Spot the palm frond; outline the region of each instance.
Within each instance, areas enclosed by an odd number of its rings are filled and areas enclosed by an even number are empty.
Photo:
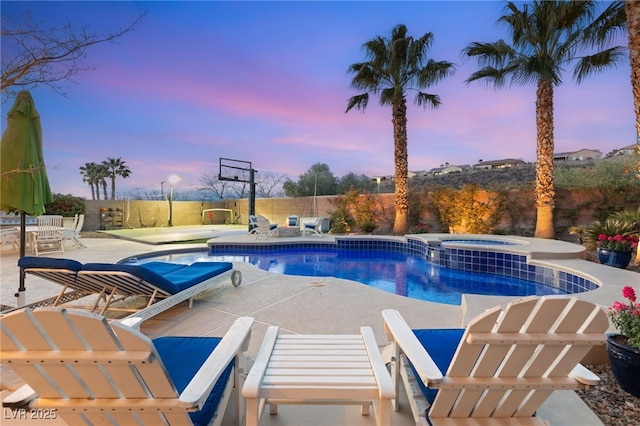
[[[441,103],[440,97],[438,95],[425,93],[423,92],[418,92],[414,99],[414,102],[416,105],[425,107],[427,106],[433,109],[437,108]]]
[[[348,112],[355,107],[358,110],[364,111],[368,105],[369,95],[368,93],[358,95],[354,96],[349,99],[347,108],[345,112]]]
[[[620,45],[612,48],[604,50],[595,54],[583,57],[579,60],[574,68],[573,76],[578,84],[582,82],[586,78],[594,74],[602,72],[611,67],[623,63],[627,56],[626,49]]]
[[[617,36],[626,32],[627,28],[627,19],[625,9],[625,2],[617,0],[611,3],[585,30],[585,39],[593,46],[603,48]]]

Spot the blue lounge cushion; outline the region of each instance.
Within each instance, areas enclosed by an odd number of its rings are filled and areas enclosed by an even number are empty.
[[[165,262],[157,261],[148,262],[143,264],[144,267],[151,270],[156,273],[163,276],[167,274],[187,267],[187,264],[181,264]]]
[[[153,340],[154,345],[179,394],[183,391],[212,352],[222,339],[209,337],[160,337]],[[219,378],[200,411],[188,413],[195,425],[208,425],[216,412],[223,395],[224,389],[230,377],[232,366],[231,362]]]
[[[173,283],[179,291],[183,290],[197,284],[221,274],[222,273],[232,269],[232,262],[196,262],[184,268],[164,275],[164,277]]]
[[[44,257],[26,256],[18,259],[18,267],[26,269],[36,269],[40,268],[45,269],[55,269],[68,270],[76,272],[80,271],[83,265],[79,262],[71,259],[54,258]]]
[[[81,270],[84,272],[126,272],[170,294],[175,294],[180,291],[172,282],[161,275],[148,268],[146,268],[140,265],[118,264],[102,263],[86,263]]]
[[[464,329],[417,329],[412,330],[422,345],[429,354],[444,376],[447,371],[464,332]],[[424,396],[431,405],[437,394],[437,389],[427,388],[421,380],[417,380]],[[415,370],[412,365],[411,367],[415,374]]]
[[[147,267],[145,263],[140,265],[120,264],[94,263],[88,263],[83,266],[83,271],[92,271],[96,272],[105,271],[115,271],[126,272],[159,288],[171,294],[176,294],[183,290],[205,281],[226,271],[232,269],[232,263],[228,262],[197,262],[188,266],[161,262],[149,262],[153,264]],[[157,272],[165,272],[164,275]]]

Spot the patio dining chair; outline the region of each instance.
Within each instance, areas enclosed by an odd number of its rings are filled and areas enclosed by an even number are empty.
[[[277,230],[278,225],[270,223],[266,217],[262,216],[256,216],[255,220],[256,226],[253,233],[256,235],[256,239],[264,235],[266,239],[273,235],[273,232]]]
[[[314,221],[310,222],[304,222],[302,225],[302,234],[304,237],[308,233],[315,235],[320,236],[324,235],[321,230],[322,220],[323,222],[323,217],[317,217]]]
[[[465,424],[549,424],[534,415],[542,403],[556,390],[582,389],[598,383],[599,378],[579,363],[594,346],[603,344],[609,323],[605,311],[597,305],[577,298],[550,296],[538,297],[532,296],[511,303],[503,310],[499,306],[488,310],[471,321],[465,329],[411,329],[397,310],[383,310],[385,330],[391,342],[390,351],[392,375],[398,392],[400,383],[404,383],[416,425]],[[394,409],[400,410],[397,400]]]
[[[43,215],[37,217],[37,230],[34,236],[33,247],[36,257],[42,253],[49,253],[64,252],[64,248],[62,235],[63,221],[63,217],[60,215]]]
[[[62,228],[62,236],[64,241],[70,240],[78,247],[82,248],[86,248],[86,246],[80,239],[80,233],[84,225],[85,215],[81,214],[77,216],[71,228]]]
[[[68,424],[113,425],[192,425],[220,425],[232,395],[235,402],[235,425],[241,425],[240,408],[242,403],[239,392],[247,369],[245,352],[248,345],[253,318],[243,317],[237,319],[223,337],[181,337],[173,336],[150,339],[136,330],[116,321],[109,322],[105,317],[80,310],[63,308],[39,308],[35,310],[23,309],[0,318],[0,331],[1,363],[10,366],[26,384],[3,400],[4,409],[31,407],[54,412]]]
[[[0,250],[4,250],[4,249],[9,247],[14,250],[18,250],[20,246],[20,239],[19,241],[20,235],[18,229],[14,228],[8,228],[4,229],[0,229]]]

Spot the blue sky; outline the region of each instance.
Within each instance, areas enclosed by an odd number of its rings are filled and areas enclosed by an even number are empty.
[[[173,173],[183,176],[175,191],[195,190],[203,173],[217,173],[219,157],[251,161],[255,169],[296,179],[315,163],[326,163],[338,178],[349,172],[371,176],[394,174],[391,110],[372,100],[364,114],[355,110],[345,114],[348,98],[358,93],[350,88],[349,64],[365,60],[360,46],[377,35],[388,36],[393,27],[402,22],[416,39],[429,31],[435,35],[429,57],[456,63],[457,74],[426,90],[439,95],[443,104],[436,111],[414,106],[410,93],[408,117],[409,170],[427,170],[443,163],[474,164],[480,159],[518,158],[529,162],[535,161],[535,86],[497,90],[464,82],[477,67],[476,62],[461,58],[460,51],[471,41],[489,42],[508,37],[506,30],[495,24],[504,7],[500,1],[351,2],[221,2],[217,1],[137,2],[2,2],[2,15],[17,16],[29,9],[37,20],[53,23],[67,21],[98,32],[115,30],[128,22],[143,8],[149,13],[135,30],[114,43],[98,45],[89,50],[83,65],[92,67],[65,86],[66,98],[44,87],[31,90],[41,116],[45,155],[52,191],[90,197],[89,187],[83,183],[78,168],[88,162],[100,162],[109,157],[121,157],[133,172],[129,179],[117,179],[118,193],[133,190],[160,191],[160,183]],[[604,153],[635,143],[634,120],[628,62],[575,86],[569,71],[555,93],[555,152],[574,151],[582,148],[599,149]],[[2,105],[2,131],[12,100]]]

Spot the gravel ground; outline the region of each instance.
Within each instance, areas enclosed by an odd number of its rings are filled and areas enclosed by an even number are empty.
[[[606,426],[625,426],[640,425],[640,399],[629,394],[620,388],[607,363],[606,365],[586,366],[601,378],[601,383],[593,388],[581,391],[577,391],[578,394]],[[640,264],[636,264],[633,258],[627,270],[640,273]],[[587,260],[598,262],[596,252],[589,252],[587,255]]]
[[[586,390],[575,391],[606,426],[631,426],[640,425],[640,399],[631,395],[620,388],[608,365],[586,366],[601,378],[601,383],[598,385]]]

